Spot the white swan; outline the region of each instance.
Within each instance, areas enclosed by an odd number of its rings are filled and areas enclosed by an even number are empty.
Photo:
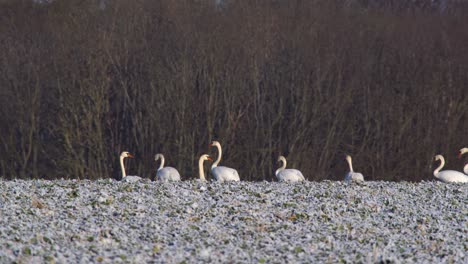
[[[205,181],[206,181],[204,170],[203,164],[205,160],[213,161],[209,155],[207,154],[202,154],[199,160],[199,176],[200,180]]]
[[[445,160],[442,155],[436,155],[435,157],[435,161],[440,160],[441,162],[439,167],[435,169],[433,173],[435,177],[439,180],[443,182],[450,183],[467,183],[468,181],[468,176],[463,173],[456,171],[452,170],[448,170],[440,171],[444,166],[445,164]]]
[[[158,181],[166,181],[164,182],[173,181],[180,181],[181,177],[179,173],[176,168],[170,167],[164,167],[165,159],[163,155],[159,153],[155,155],[155,161],[157,161],[161,158],[161,163],[158,169],[157,170],[156,176]]]
[[[220,182],[229,181],[240,181],[240,178],[238,172],[234,169],[228,167],[220,166],[218,168],[218,165],[221,160],[222,156],[222,149],[220,144],[218,141],[214,141],[210,144],[209,145],[210,147],[214,146],[217,148],[218,152],[218,157],[216,161],[213,164],[211,168],[211,172],[214,176],[215,179]]]
[[[123,151],[120,156],[120,162],[122,173],[122,181],[129,182],[134,182],[142,180],[142,178],[138,176],[127,176],[126,173],[124,165],[124,158],[134,158],[134,156],[130,153],[127,151]]]
[[[305,181],[305,179],[303,175],[299,170],[295,169],[285,169],[287,164],[286,158],[283,156],[279,156],[278,161],[283,163],[282,167],[276,170],[275,174],[279,182],[294,182]]]
[[[350,155],[346,155],[346,160],[349,166],[349,170],[350,170],[345,176],[345,181],[360,182],[364,182],[364,178],[362,174],[358,172],[354,172],[352,164],[352,159]]]
[[[465,148],[460,149],[458,157],[461,158],[463,154],[468,153],[468,148],[465,147]],[[468,175],[468,163],[466,164],[465,165],[463,169],[463,172]]]

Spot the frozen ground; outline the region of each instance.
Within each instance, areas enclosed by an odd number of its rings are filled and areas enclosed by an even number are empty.
[[[110,180],[88,181],[32,181],[0,181],[0,263],[87,263],[91,262],[116,263],[152,263],[237,262],[259,263],[336,262],[393,263],[403,262],[434,263],[468,263],[468,184],[445,184],[437,182],[407,183],[369,182],[364,185],[348,185],[342,182],[308,182],[304,184],[292,184],[263,182],[257,183],[245,182],[228,184],[206,183],[191,181],[164,184],[156,182],[124,183]]]

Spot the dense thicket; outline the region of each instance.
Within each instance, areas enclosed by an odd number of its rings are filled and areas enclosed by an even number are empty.
[[[223,164],[237,168],[243,180],[272,180],[278,154],[286,155],[291,166],[301,169],[309,180],[342,179],[347,168],[343,153],[353,154],[356,169],[364,173],[367,180],[419,180],[432,178],[432,157],[439,152],[446,155],[450,167],[461,170],[462,163],[455,159],[457,149],[467,145],[468,81],[468,9],[462,5],[452,8],[446,6],[407,5],[410,1],[385,1],[387,5],[379,5],[377,1],[297,0],[279,1],[204,1],[174,0],[55,1],[49,4],[34,4],[30,1],[13,0],[0,2],[0,176],[8,178],[55,177],[80,178],[119,177],[118,154],[123,150],[134,152],[137,158],[127,163],[129,173],[153,178],[156,168],[154,153],[163,152],[169,165],[177,167],[185,179],[196,177],[198,156],[209,151],[208,144],[213,139],[221,141],[225,152]]]

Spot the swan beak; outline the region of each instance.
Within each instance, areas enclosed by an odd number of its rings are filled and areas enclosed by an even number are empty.
[[[212,161],[214,160],[210,157],[208,157],[206,158],[210,161]]]
[[[131,154],[129,152],[127,156],[130,158],[134,158],[135,157]]]
[[[459,160],[462,156],[462,153],[460,151],[458,154],[458,155]]]
[[[211,143],[207,146],[212,147],[214,145]]]

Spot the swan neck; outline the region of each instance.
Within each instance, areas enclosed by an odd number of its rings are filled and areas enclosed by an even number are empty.
[[[468,175],[468,163],[466,164],[465,165],[463,169],[463,172]]]
[[[159,167],[158,170],[161,170],[164,166],[165,160],[164,156],[160,156],[161,162]]]
[[[205,181],[206,181],[205,175],[204,172],[204,166],[203,168],[204,161],[201,157],[199,160],[199,176],[200,180]]]
[[[217,160],[213,163],[211,167],[212,169],[216,167],[217,167],[221,160],[222,156],[222,149],[220,145],[215,145],[218,151],[218,155]]]
[[[120,162],[122,174],[122,178],[126,177],[125,167],[124,164],[124,157],[122,156],[120,156]]]
[[[279,175],[277,174],[279,173],[286,168],[287,164],[287,161],[284,159],[280,159],[282,163],[282,166],[276,170],[275,175]]]
[[[347,159],[347,160],[349,167],[350,172],[354,172],[352,164],[352,160],[351,159]]]
[[[445,165],[445,161],[443,157],[441,157],[440,160],[441,164],[440,162],[439,168],[438,166],[434,171],[434,173],[433,173],[435,177],[439,177],[437,176],[440,171],[444,166]]]
[[[275,175],[278,176],[278,174],[284,169],[280,168],[275,171]]]

